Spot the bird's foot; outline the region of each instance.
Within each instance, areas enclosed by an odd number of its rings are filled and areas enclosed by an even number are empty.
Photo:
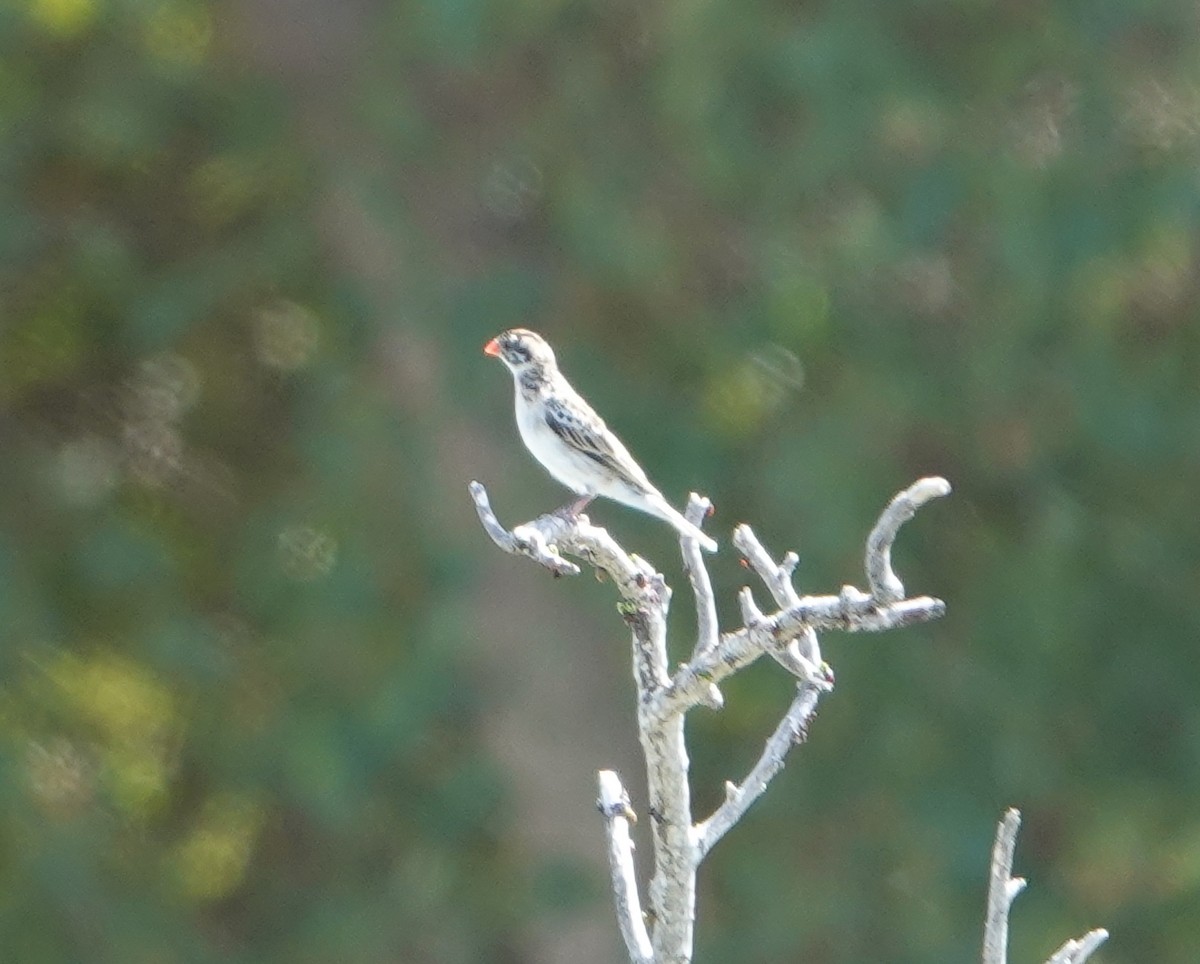
[[[584,495],[565,505],[555,510],[551,513],[569,522],[574,522],[595,497],[594,495]]]

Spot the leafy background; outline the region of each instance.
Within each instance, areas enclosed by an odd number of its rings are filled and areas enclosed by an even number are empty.
[[[0,936],[6,961],[595,962],[620,959],[593,800],[597,767],[637,771],[624,635],[609,586],[558,581],[492,550],[475,525],[464,483],[484,478],[504,519],[525,519],[564,498],[516,444],[507,375],[478,353],[487,336],[518,322],[547,332],[569,373],[677,502],[698,487],[718,502],[717,530],[748,519],[774,550],[799,549],[801,586],[819,592],[859,580],[861,540],[889,494],[923,474],[945,474],[957,491],[906,529],[896,554],[909,587],[949,601],[945,621],[885,637],[825,638],[839,684],[788,770],[702,869],[698,961],[947,962],[977,958],[989,839],[1003,806],[1026,812],[1017,869],[1033,881],[1014,914],[1013,961],[1041,961],[1068,935],[1110,927],[1103,962],[1193,961],[1200,924],[1200,727],[1198,633],[1200,74],[1197,7],[1176,0],[1006,3],[969,0],[666,2],[2,0],[0,11]],[[788,683],[766,665],[727,687],[728,709],[693,721],[694,785],[701,810],[750,763],[788,697]],[[669,530],[613,505],[592,514],[680,581]],[[728,547],[713,564],[723,602],[747,578]],[[683,592],[675,598],[680,651],[690,630]]]

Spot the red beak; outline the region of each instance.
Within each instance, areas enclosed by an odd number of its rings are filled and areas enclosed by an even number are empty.
[[[497,338],[493,338],[487,342],[482,351],[487,355],[495,357],[500,357],[501,351]]]

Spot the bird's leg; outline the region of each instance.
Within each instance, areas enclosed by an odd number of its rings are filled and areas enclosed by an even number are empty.
[[[571,502],[555,510],[552,514],[557,515],[568,521],[574,521],[579,515],[596,497],[596,493],[585,493]]]

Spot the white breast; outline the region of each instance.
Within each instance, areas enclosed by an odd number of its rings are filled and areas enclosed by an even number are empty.
[[[525,445],[543,467],[559,482],[579,495],[597,492],[597,467],[584,457],[574,454],[570,447],[552,431],[546,423],[540,403],[527,401],[518,390],[515,399],[515,414],[519,433]]]

